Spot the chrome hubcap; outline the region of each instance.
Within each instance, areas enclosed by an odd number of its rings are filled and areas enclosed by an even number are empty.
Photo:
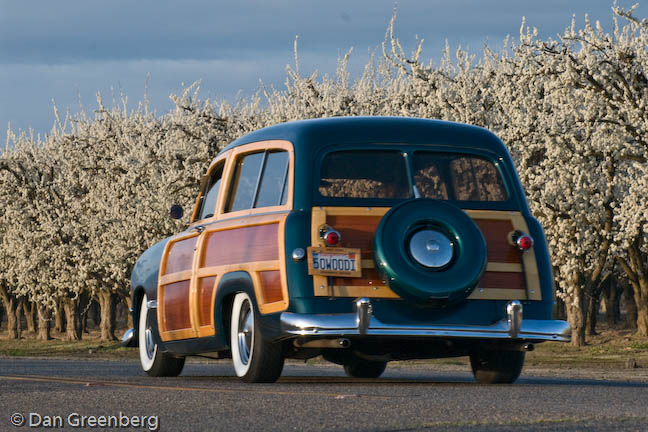
[[[151,359],[153,358],[155,351],[155,345],[153,341],[153,337],[151,328],[147,327],[145,331],[145,348],[147,356]]]
[[[246,365],[248,364],[250,357],[250,351],[253,341],[253,328],[254,324],[253,317],[249,302],[246,301],[241,307],[241,311],[238,326],[238,343],[241,362]]]
[[[409,251],[413,258],[420,264],[428,268],[437,269],[446,266],[452,259],[454,252],[454,244],[446,235],[438,231],[430,229],[426,229],[416,232],[411,238],[409,244]]]

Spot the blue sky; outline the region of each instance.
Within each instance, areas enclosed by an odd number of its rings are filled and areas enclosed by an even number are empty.
[[[13,130],[33,128],[36,133],[48,133],[54,122],[52,100],[63,111],[78,112],[81,103],[88,112],[96,107],[96,93],[100,92],[108,103],[121,94],[126,95],[132,108],[143,98],[148,75],[148,92],[151,108],[161,115],[173,107],[168,94],[181,92],[182,86],[201,80],[201,96],[205,98],[234,101],[238,94],[252,95],[261,84],[282,89],[285,78],[285,65],[294,63],[293,46],[295,37],[299,36],[300,71],[306,75],[316,69],[323,73],[334,73],[338,58],[352,47],[351,72],[360,72],[373,51],[378,53],[395,4],[393,0],[330,0],[326,2],[305,0],[243,0],[223,2],[204,0],[170,1],[166,0],[110,1],[82,0],[0,0],[0,143],[4,144],[8,122]],[[554,37],[570,24],[573,14],[581,26],[587,13],[593,21],[599,19],[607,30],[612,26],[611,1],[603,0],[399,0],[397,7],[396,33],[408,52],[414,49],[417,36],[425,40],[424,59],[439,60],[446,38],[453,48],[460,45],[480,54],[484,43],[499,49],[507,34],[517,36],[523,15],[529,25],[539,28],[541,37]],[[618,5],[628,7],[635,1],[619,0]],[[647,15],[640,7],[638,16]]]

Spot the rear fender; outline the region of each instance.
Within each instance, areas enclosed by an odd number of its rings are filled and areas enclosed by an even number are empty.
[[[244,292],[248,294],[257,312],[259,311],[253,283],[251,276],[246,271],[236,271],[222,275],[217,291],[214,308],[214,317],[215,337],[219,345],[224,345],[229,346],[229,335],[230,329],[231,309],[235,295],[240,292]],[[260,330],[264,337],[273,340],[280,336],[280,313],[270,313],[272,314],[259,315]]]

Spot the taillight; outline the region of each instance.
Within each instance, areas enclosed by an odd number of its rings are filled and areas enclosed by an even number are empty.
[[[520,231],[516,231],[512,236],[512,240],[517,247],[522,251],[525,251],[532,248],[534,243],[533,238],[529,235]]]
[[[526,250],[530,249],[533,245],[533,240],[530,236],[526,235],[522,235],[524,236],[519,237],[517,241],[517,244],[520,250]]]
[[[340,238],[340,234],[336,231],[328,231],[330,232],[326,233],[324,238],[328,246],[335,246],[339,244]]]
[[[340,233],[328,225],[323,225],[325,226],[320,227],[320,236],[324,241],[327,246],[336,246],[340,243],[341,237]]]

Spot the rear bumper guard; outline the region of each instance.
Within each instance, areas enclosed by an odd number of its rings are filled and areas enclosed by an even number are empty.
[[[488,339],[542,341],[554,341],[569,342],[571,338],[571,328],[567,322],[559,320],[524,320],[522,316],[522,304],[517,300],[509,302],[506,308],[507,318],[488,326],[420,324],[416,325],[404,325],[383,323],[372,314],[372,306],[369,299],[361,298],[355,302],[355,313],[333,314],[301,314],[286,312],[281,314],[281,329],[285,336],[316,336],[326,337],[349,336],[375,336]]]

